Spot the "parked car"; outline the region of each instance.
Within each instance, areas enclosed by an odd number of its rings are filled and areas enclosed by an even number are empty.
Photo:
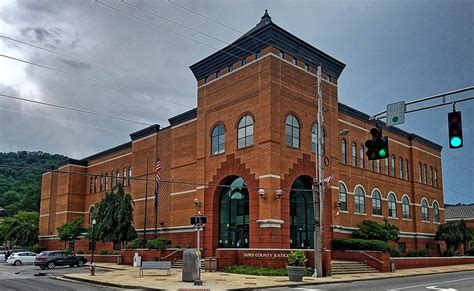
[[[57,266],[63,266],[68,265],[71,267],[77,266],[82,268],[87,261],[86,257],[73,255],[65,251],[44,251],[39,254],[36,258],[34,265],[39,267],[42,269],[53,269]]]
[[[12,254],[11,254],[6,261],[7,264],[15,265],[16,266],[24,264],[32,264],[34,263],[37,256],[37,254],[32,252],[16,252]]]
[[[20,252],[24,252],[28,251],[26,249],[18,248],[14,248],[10,250],[6,253],[6,255],[5,259],[8,260],[8,259],[12,254]]]
[[[0,263],[3,262],[7,261],[6,260],[6,256],[8,252],[7,250],[0,250]]]

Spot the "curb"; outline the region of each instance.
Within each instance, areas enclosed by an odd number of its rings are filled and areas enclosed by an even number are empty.
[[[274,285],[261,286],[257,287],[252,287],[230,288],[225,290],[239,291],[262,290],[260,289],[277,288],[294,287],[333,284],[348,283],[364,281],[370,281],[387,279],[408,277],[412,277],[443,274],[450,273],[455,273],[469,271],[474,271],[474,269],[469,270],[453,270],[434,273],[421,274],[417,273],[411,274],[403,274],[384,277],[363,278],[357,279],[342,279],[337,281],[325,282],[305,282],[288,284]],[[145,287],[134,285],[126,285],[114,283],[105,282],[97,281],[91,279],[70,277],[68,274],[64,274],[60,280],[65,280],[80,281],[90,283],[97,285],[102,285],[111,287],[115,287],[127,289],[155,290],[160,290],[165,291],[169,289]],[[60,279],[57,276],[56,279]]]

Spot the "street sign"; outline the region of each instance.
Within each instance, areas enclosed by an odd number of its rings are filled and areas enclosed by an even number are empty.
[[[391,126],[401,124],[403,124],[405,120],[405,114],[406,108],[404,100],[399,102],[393,103],[387,105],[387,113],[386,122],[387,126]]]
[[[207,222],[207,218],[206,216],[196,215],[197,216],[192,216],[190,219],[190,223],[193,225],[199,225],[206,224]]]

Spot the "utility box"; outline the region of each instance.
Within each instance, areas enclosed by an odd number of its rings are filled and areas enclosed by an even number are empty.
[[[183,262],[182,277],[182,281],[185,282],[193,282],[198,279],[198,269],[197,258],[196,250],[192,249],[188,249],[183,251]]]
[[[205,271],[217,271],[217,258],[213,257],[208,257],[204,259],[204,267]]]
[[[139,253],[135,253],[135,254],[133,258],[133,266],[136,267],[141,267],[142,257],[137,254]]]

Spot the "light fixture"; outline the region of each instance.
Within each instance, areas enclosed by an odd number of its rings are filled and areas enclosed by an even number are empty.
[[[264,189],[260,189],[258,190],[258,194],[260,198],[261,199],[265,199],[265,191]]]
[[[194,202],[195,207],[200,207],[201,202],[200,201],[200,200],[196,198],[193,200],[193,204]]]
[[[275,199],[281,199],[283,195],[283,191],[281,190],[277,190],[275,194]]]
[[[92,221],[92,225],[95,225],[96,223],[96,219],[93,219]]]

